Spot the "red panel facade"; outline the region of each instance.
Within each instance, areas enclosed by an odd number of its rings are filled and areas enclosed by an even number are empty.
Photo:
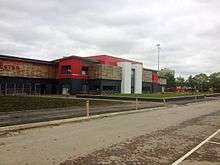
[[[82,69],[82,68],[86,68],[89,66],[82,61],[83,60],[71,58],[69,59],[64,59],[60,61],[59,60],[58,69],[58,73],[57,78],[60,79],[88,79],[88,75],[87,74],[83,74]],[[70,71],[69,69],[67,73],[64,73],[62,69],[67,66],[70,66]]]
[[[156,71],[152,73],[152,82],[156,84],[160,84],[159,76],[157,72]]]

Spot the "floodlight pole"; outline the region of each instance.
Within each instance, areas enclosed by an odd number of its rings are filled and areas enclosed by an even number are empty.
[[[160,68],[160,44],[155,45],[157,46],[157,47],[158,53],[157,51],[158,55],[158,72]]]

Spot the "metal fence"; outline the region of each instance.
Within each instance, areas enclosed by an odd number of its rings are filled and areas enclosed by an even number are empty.
[[[0,95],[39,95],[41,94],[40,90],[36,89],[33,90],[31,87],[17,88],[4,88],[6,87],[2,88],[4,89],[0,88]]]

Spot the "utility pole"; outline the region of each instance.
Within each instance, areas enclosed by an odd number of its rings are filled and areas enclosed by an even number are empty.
[[[160,44],[155,45],[157,46],[157,47],[158,53],[157,51],[158,55],[158,72],[160,69]]]

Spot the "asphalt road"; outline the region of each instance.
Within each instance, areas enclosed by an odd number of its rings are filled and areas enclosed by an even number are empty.
[[[12,132],[6,135],[0,136],[0,165],[21,165],[26,164],[37,165],[63,164],[67,165],[78,164],[87,164],[91,165],[100,164],[171,164],[193,148],[220,128],[220,100],[203,102],[187,105],[177,106],[159,110],[116,116],[76,123],[72,123],[55,126],[31,129],[17,132]],[[210,140],[217,143],[207,143],[181,163],[186,165],[205,164],[214,165],[220,163],[219,144],[219,134]]]

